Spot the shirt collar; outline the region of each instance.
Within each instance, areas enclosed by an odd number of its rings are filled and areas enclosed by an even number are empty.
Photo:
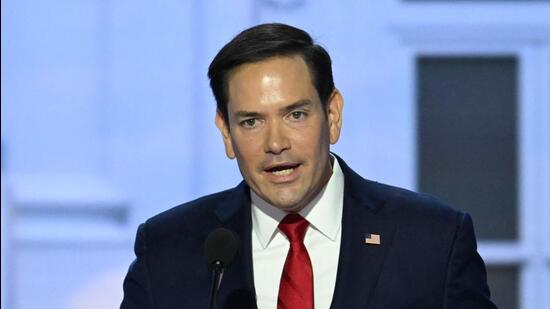
[[[308,220],[311,226],[332,241],[336,240],[337,234],[341,226],[343,200],[344,178],[342,171],[339,165],[338,160],[331,155],[332,167],[332,174],[327,184],[323,189],[299,214]],[[288,213],[273,206],[262,199],[251,189],[252,215],[253,230],[264,249],[268,246],[278,230],[278,224]]]

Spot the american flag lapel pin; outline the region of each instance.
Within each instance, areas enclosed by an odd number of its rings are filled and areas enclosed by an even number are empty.
[[[380,238],[380,234],[365,233],[365,244],[374,245],[380,245],[381,243]]]

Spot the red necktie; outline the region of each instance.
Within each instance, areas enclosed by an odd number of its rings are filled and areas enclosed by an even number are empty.
[[[313,274],[311,262],[306,248],[303,241],[309,222],[297,214],[289,214],[279,224],[279,228],[287,237],[290,243],[289,251],[285,263],[280,283],[277,309],[314,309],[313,292]]]

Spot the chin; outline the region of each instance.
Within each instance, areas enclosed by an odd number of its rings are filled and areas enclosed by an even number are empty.
[[[296,188],[285,188],[283,189],[279,188],[279,190],[268,190],[268,194],[260,195],[264,200],[273,206],[279,209],[290,212],[296,212],[302,209],[306,205],[303,205],[304,197],[300,190],[296,190]]]
[[[299,205],[300,201],[296,200],[282,200],[278,199],[280,200],[274,200],[271,204],[276,207],[285,211],[293,212],[297,212],[303,208],[303,205]]]

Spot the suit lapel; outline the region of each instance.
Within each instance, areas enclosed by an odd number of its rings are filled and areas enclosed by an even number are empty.
[[[340,159],[339,161],[345,176],[344,202],[341,243],[336,284],[331,308],[366,308],[375,288],[384,263],[385,256],[391,247],[396,228],[387,216],[383,206],[385,201],[376,199],[376,194],[369,189],[373,186],[354,172]],[[380,235],[380,244],[365,244],[366,233]]]
[[[237,308],[241,309],[256,308],[255,293],[253,279],[253,271],[251,241],[251,228],[252,230],[249,190],[243,181],[222,204],[220,204],[216,210],[216,214],[224,227],[233,231],[238,235],[240,242],[239,252],[233,264],[228,267],[224,272],[221,284],[218,291],[217,302],[218,308]]]

